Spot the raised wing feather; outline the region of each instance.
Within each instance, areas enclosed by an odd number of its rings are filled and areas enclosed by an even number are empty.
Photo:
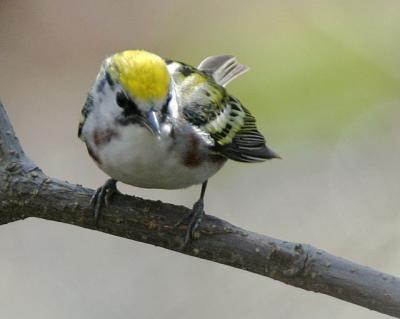
[[[225,86],[234,79],[241,75],[241,74],[245,73],[250,69],[246,66],[241,64],[237,61],[236,57],[229,55],[222,55],[218,56],[211,56],[206,58],[199,64],[198,69],[208,74],[210,74],[217,83],[223,86]]]
[[[261,133],[257,130],[255,119],[246,108],[244,108],[238,100],[227,93],[224,87],[216,82],[211,73],[199,70],[195,68],[179,62],[170,62],[170,68],[174,81],[179,89],[177,93],[183,116],[187,121],[196,126],[203,132],[211,137],[214,142],[213,150],[233,160],[244,162],[255,162],[262,161],[279,156],[265,146],[265,140]]]

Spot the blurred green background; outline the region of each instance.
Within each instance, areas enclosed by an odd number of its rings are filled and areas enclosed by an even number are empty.
[[[246,228],[287,240],[309,243],[343,257],[397,275],[400,269],[398,196],[399,192],[400,129],[398,124],[400,100],[400,1],[200,1],[21,1],[1,0],[0,8],[0,95],[26,151],[49,175],[96,188],[107,178],[94,165],[76,136],[81,106],[103,59],[116,51],[140,48],[195,65],[208,55],[234,54],[252,70],[230,85],[229,90],[253,112],[270,145],[284,160],[257,165],[230,163],[210,182],[206,205],[209,212]],[[309,293],[254,275],[138,243],[42,220],[27,220],[0,227],[0,313],[3,318],[200,318],[206,317],[253,318],[385,318],[385,316],[324,296]],[[198,195],[198,187],[180,191],[144,190],[121,185],[124,192],[190,206]]]

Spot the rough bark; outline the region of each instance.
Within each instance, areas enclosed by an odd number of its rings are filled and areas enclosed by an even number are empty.
[[[201,227],[198,238],[181,250],[182,240],[186,226],[173,227],[184,214],[188,212],[188,208],[124,195],[116,195],[111,206],[103,210],[99,225],[95,225],[89,202],[93,190],[48,177],[25,155],[16,137],[3,106],[0,102],[0,225],[30,217],[36,217],[75,225],[158,246],[266,276],[303,289],[321,293],[389,315],[400,317],[400,279],[395,277],[332,255],[313,246],[279,240],[242,229],[215,217],[207,215]]]

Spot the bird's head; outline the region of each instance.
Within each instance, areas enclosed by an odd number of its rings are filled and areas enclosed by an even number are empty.
[[[169,99],[171,78],[164,59],[152,53],[140,50],[130,50],[121,52],[115,54],[104,61],[102,68],[97,79],[97,87],[98,94],[107,85],[114,97],[113,103],[120,109],[120,114],[119,119],[122,124],[137,123],[147,128],[153,133],[158,136],[160,133],[160,119],[163,112],[166,112]]]

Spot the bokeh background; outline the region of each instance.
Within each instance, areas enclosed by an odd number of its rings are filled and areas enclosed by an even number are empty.
[[[102,184],[106,177],[94,164],[76,135],[81,106],[103,59],[118,50],[141,48],[156,52],[162,56],[195,64],[208,55],[234,54],[252,70],[228,87],[257,117],[259,126],[270,144],[284,159],[256,165],[230,163],[210,181],[206,205],[209,212],[245,228],[282,239],[313,244],[332,253],[395,275],[400,275],[399,190],[400,130],[399,126],[400,88],[400,2],[396,0],[330,1],[153,1],[105,1],[1,0],[0,5],[0,95],[26,151],[49,175],[95,188]],[[255,318],[383,318],[387,317],[326,296],[306,292],[263,277],[143,244],[44,220],[30,219],[0,227],[0,318]],[[121,185],[123,192],[190,206],[198,196],[199,187],[178,191],[144,190]]]

